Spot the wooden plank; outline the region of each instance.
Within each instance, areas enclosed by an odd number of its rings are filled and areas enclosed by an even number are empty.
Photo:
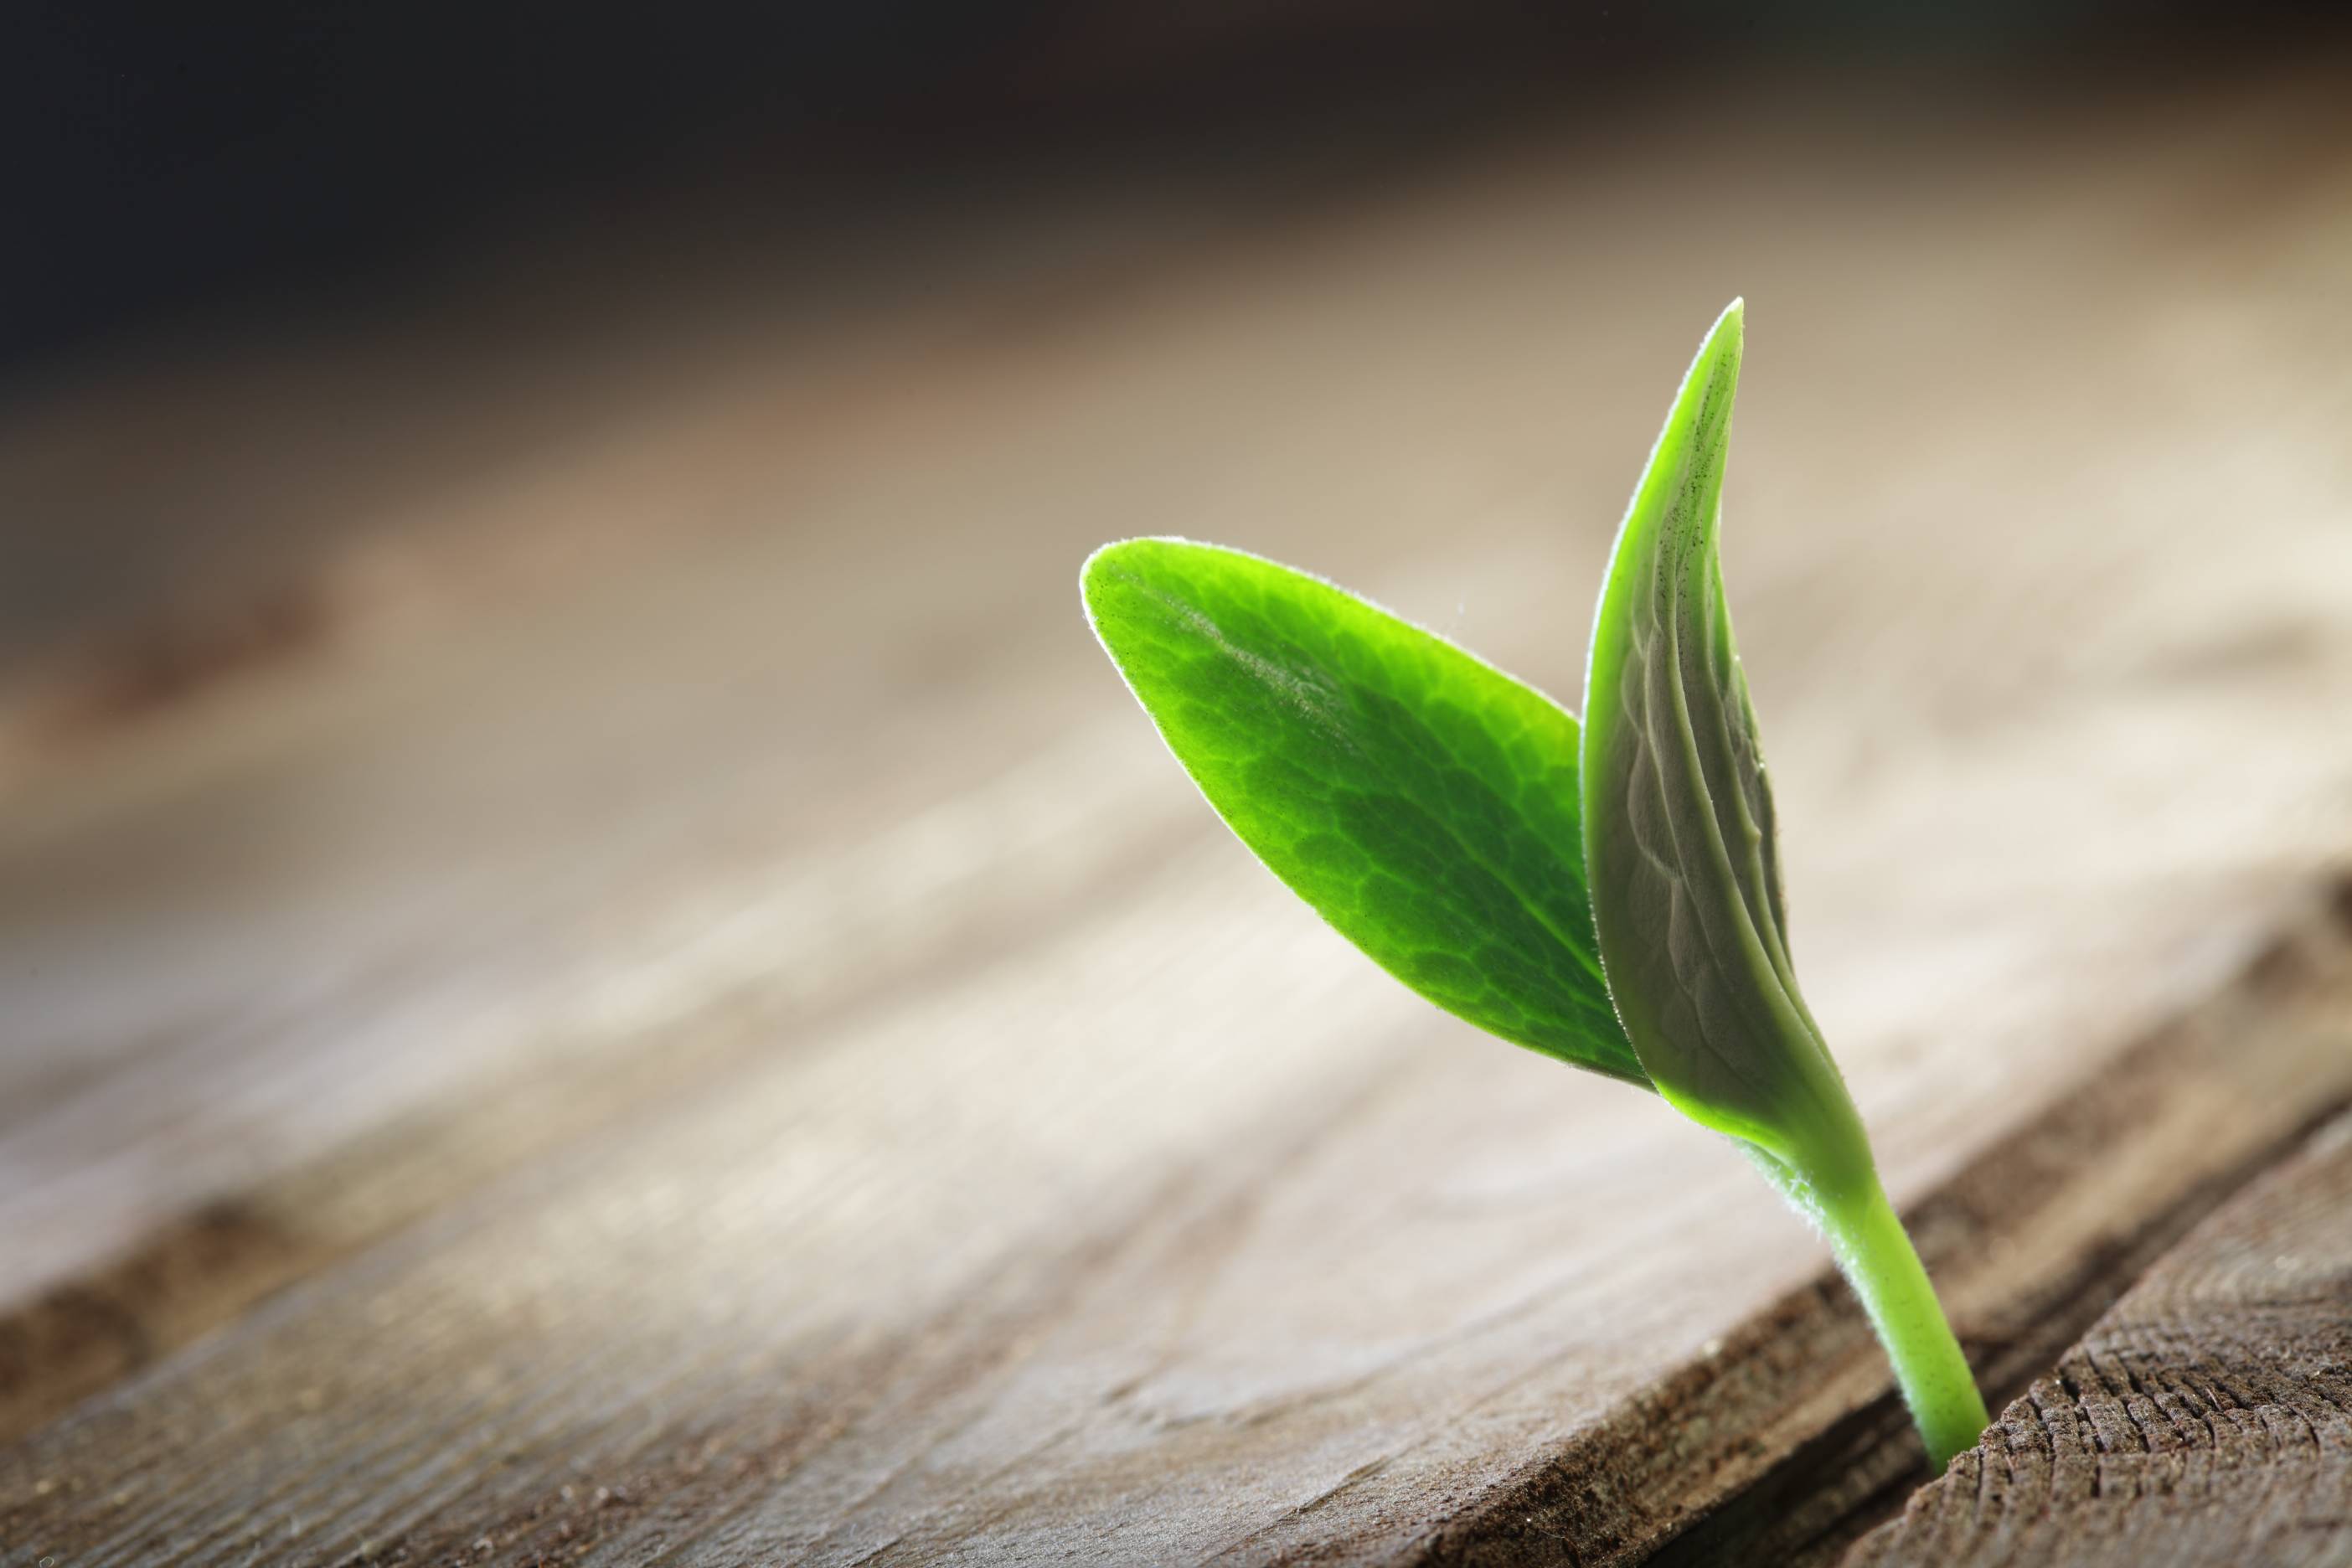
[[[2352,1043],[2352,884],[2338,884],[2229,987],[2102,1067],[2042,1116],[1992,1146],[1906,1216],[1947,1289],[1971,1278],[1995,1304],[1967,1324],[1967,1348],[1993,1406],[2045,1372],[2125,1288],[2221,1201],[2295,1146],[2295,1117],[2340,1104],[2348,1089],[2338,1067]],[[1794,1568],[1838,1562],[1854,1540],[1892,1513],[1918,1478],[1919,1454],[1906,1415],[1889,1391],[1872,1405],[1820,1429],[1650,1560],[1654,1566],[1769,1561]],[[2245,1122],[2208,1142],[2204,1110],[2250,1096],[2279,1111],[2258,1131]],[[1780,1396],[1795,1406],[1809,1397],[1811,1372],[1777,1343],[1769,1347],[1792,1379]],[[2220,1086],[2257,1063],[2294,1074],[2309,1077]],[[1853,1303],[1833,1287],[1832,1320],[1845,1335],[1856,1334]]]
[[[2150,1270],[2055,1368],[2004,1410],[1984,1443],[1914,1496],[1900,1521],[1875,1532],[1848,1561],[1853,1568],[1886,1564],[2163,1564],[2167,1566],[2352,1563],[2352,1118],[2341,1119],[2201,1226]]]
[[[2318,1024],[2207,1033],[2112,1102],[2082,1092],[2269,941],[2345,839],[2352,739],[2307,721],[2352,700],[2336,437],[2347,410],[2326,259],[2347,208],[2340,96],[2274,82],[2153,134],[2032,122],[1937,130],[1912,170],[1938,197],[1897,211],[1867,169],[1824,176],[1837,137],[1753,127],[1702,168],[1659,150],[1690,200],[1668,211],[1557,144],[1195,253],[1143,286],[908,365],[904,383],[807,432],[772,421],[783,370],[441,500],[481,517],[658,506],[701,522],[625,573],[294,668],[25,784],[0,834],[13,1022],[0,1210],[20,1291],[100,1289],[14,1320],[58,1333],[113,1312],[107,1349],[53,1384],[56,1339],[20,1339],[27,1408],[43,1411],[305,1275],[310,1279],[0,1456],[0,1539],[88,1563],[603,1551],[608,1557],[1433,1556],[1533,1548],[1599,1561],[1642,1552],[1883,1400],[1883,1375],[1810,1246],[1738,1161],[1637,1099],[1467,1036],[1370,977],[1214,833],[1084,641],[1068,578],[1087,545],[1121,531],[1213,532],[1328,570],[1568,690],[1578,616],[1655,409],[1644,395],[1739,272],[1759,322],[1731,506],[1742,629],[1778,763],[1808,982],[1974,1343],[2022,1340],[2103,1241],[2125,1246],[2342,1095],[2343,1042]],[[2083,1168],[1970,1199],[1969,1172],[2064,1113],[2092,1118]],[[145,1289],[110,1261],[210,1215],[252,1244]],[[1823,276],[1822,231],[1857,237]],[[1568,418],[1563,387],[1612,389]],[[1940,379],[1888,381],[1889,353]]]
[[[987,1087],[992,1060],[956,1069],[964,993],[951,991],[896,1038],[845,1039],[823,1064],[775,1063],[471,1204],[309,1287],[0,1458],[0,1538],[72,1562],[436,1560],[476,1550],[519,1562],[580,1552],[717,1562],[1068,1553],[1426,1562],[1622,1559],[1795,1446],[1859,1419],[1880,1426],[1885,1458],[1917,1462],[1853,1305],[1825,1277],[1806,1280],[1685,1364],[1618,1373],[1609,1407],[1563,1419],[1607,1374],[1594,1344],[1638,1356],[1650,1320],[1601,1342],[1586,1317],[1635,1263],[1620,1257],[1596,1289],[1581,1247],[1528,1262],[1501,1321],[1460,1322],[1440,1345],[1403,1342],[1370,1367],[1297,1367],[1343,1331],[1383,1331],[1358,1253],[1379,1226],[1402,1226],[1449,1289],[1497,1275],[1545,1205],[1519,1195],[1475,1237],[1383,1174],[1433,1113],[1444,1136],[1468,1137],[1462,1091],[1425,1063],[1307,1118],[1300,1132],[1170,1191],[1108,1194],[1099,1232],[1043,1240],[1094,1113],[1129,1100],[1114,1089],[1024,1150],[1025,1202],[1007,1203],[1007,1173],[973,1163],[948,1193],[934,1168],[900,1169]],[[2277,1146],[2293,1109],[2352,1088],[2352,953],[2333,908],[2257,967],[2248,985],[2131,1051],[1913,1215],[1977,1349],[1997,1366],[2101,1281],[2148,1225]],[[1301,1261],[1291,1204],[1324,1223],[1353,1201],[1370,1205],[1363,1226]],[[1268,1494],[1305,1455],[1329,1477],[1325,1502]],[[810,1149],[835,1139],[870,1146],[850,1160]],[[1121,1133],[1165,1136],[1126,1107]],[[1511,1121],[1505,1134],[1531,1143],[1551,1130]],[[1737,1201],[1737,1185],[1709,1182],[1704,1201]]]

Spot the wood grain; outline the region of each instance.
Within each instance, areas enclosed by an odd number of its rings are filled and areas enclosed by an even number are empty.
[[[2287,1568],[2352,1562],[2352,1119],[2339,1119],[2170,1250],[2050,1373],[2004,1410],[1986,1441],[1911,1500],[1901,1520],[1875,1533],[1847,1560],[1852,1568],[1888,1564],[2126,1564],[2169,1568],[2263,1563]]]
[[[613,555],[449,595],[24,764],[0,826],[0,1219],[12,1312],[0,1325],[0,1543],[65,1563],[489,1561],[1633,1559],[1848,1440],[1853,1480],[1816,1542],[1903,1475],[1882,1369],[1817,1248],[1736,1158],[1639,1097],[1470,1035],[1381,982],[1218,835],[1085,638],[1072,578],[1089,545],[1129,531],[1216,535],[1348,580],[1561,692],[1616,510],[1690,342],[1730,293],[1748,295],[1754,340],[1727,501],[1729,572],[1784,811],[1795,939],[1811,996],[1972,1347],[2022,1365],[2112,1292],[2116,1269],[2346,1093],[2336,950],[2313,888],[2352,837],[2352,693],[2345,317],[2331,310],[2352,191],[2338,83],[2285,77],[2154,113],[1914,121],[1900,181],[1855,123],[1769,123],[1600,160],[1585,142],[1535,137],[1298,210],[1254,199],[1141,222],[1181,241],[1024,296],[941,283],[925,332],[836,359],[777,333],[520,455],[386,503],[393,534],[455,521],[508,540],[621,537]],[[2306,955],[2301,988],[2231,987],[2272,951]]]
[[[1905,1217],[1946,1288],[1973,1278],[2001,1305],[1972,1324],[1967,1349],[1994,1407],[2047,1371],[2119,1294],[2229,1194],[2294,1150],[2305,1131],[2294,1116],[2322,1120],[2352,1091],[2338,1070],[2352,1042],[2352,883],[2339,881],[2228,988],[2106,1064],[2039,1118],[1989,1149]],[[1861,1534],[1892,1512],[1919,1479],[1916,1439],[1892,1394],[1807,1438],[1739,1494],[1726,1499],[1649,1560],[1654,1566],[1758,1562],[1797,1565],[1836,1563]],[[2243,1095],[2283,1111],[2252,1138],[2250,1126],[2209,1143],[2207,1111]],[[2221,1087],[2253,1061],[2311,1076]],[[1809,1391],[1809,1370],[1794,1371],[1780,1398],[1801,1404]],[[1853,1316],[1843,1292],[1831,1291],[1842,1312]]]

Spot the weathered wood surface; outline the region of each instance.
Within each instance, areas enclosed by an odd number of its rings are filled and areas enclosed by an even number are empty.
[[[2296,1568],[2352,1563],[2352,1117],[2333,1121],[2298,1154],[2224,1206],[2148,1272],[2056,1367],[2004,1411],[1985,1442],[1911,1500],[1902,1519],[1874,1534],[1849,1560],[1850,1568],[2018,1564],[2236,1568],[2251,1563]]]
[[[2339,1104],[2347,1089],[2339,1072],[2352,1048],[2352,883],[2339,884],[2221,993],[2108,1062],[2044,1114],[1986,1151],[1906,1216],[1937,1277],[1949,1287],[1976,1279],[2003,1307],[1971,1323],[1968,1349],[1994,1405],[2052,1367],[2106,1305],[2230,1193],[2294,1147],[2287,1117],[2315,1103]],[[1921,1478],[1906,1417],[1891,1394],[1801,1444],[1758,1482],[1709,1513],[1650,1560],[1657,1568],[1696,1563],[1831,1564]],[[2273,1104],[2271,1119],[2226,1118],[2239,1130],[2205,1139],[2208,1110],[2251,1100]],[[2275,1068],[2299,1061],[2310,1078],[2257,1085],[2237,1075],[2256,1061]],[[2089,1233],[2074,1227],[2084,1205],[2106,1206],[2105,1226]],[[1780,1397],[1801,1401],[1807,1372],[1797,1370]],[[1831,1294],[1849,1323],[1854,1310],[1843,1290]],[[2333,1083],[2335,1099],[2307,1093],[2312,1082]]]
[[[2335,307],[2352,196],[2340,83],[2268,79],[2168,114],[1908,121],[1899,172],[1882,159],[1885,121],[1696,130],[1631,151],[1535,140],[1294,210],[1256,188],[1064,237],[1057,292],[982,277],[925,291],[924,328],[818,353],[773,322],[530,442],[385,492],[406,451],[387,436],[374,472],[312,476],[314,505],[386,508],[367,547],[321,569],[331,631],[236,684],[101,732],[20,701],[0,844],[0,1220],[11,1309],[0,1333],[0,1543],[58,1563],[1036,1558],[1630,1560],[1848,1442],[1818,1544],[1908,1463],[1878,1362],[1818,1250],[1735,1157],[1637,1096],[1471,1036],[1383,984],[1220,837],[1087,642],[1072,581],[1086,547],[1127,531],[1213,535],[1321,568],[1569,692],[1594,573],[1681,357],[1725,296],[1748,294],[1755,337],[1727,510],[1743,641],[1772,741],[1807,983],[1970,1345],[2018,1379],[2045,1364],[2134,1256],[2352,1089],[2319,871],[2352,844],[2351,659],[2350,321]],[[2278,997],[2231,981],[2285,933],[2311,974]]]

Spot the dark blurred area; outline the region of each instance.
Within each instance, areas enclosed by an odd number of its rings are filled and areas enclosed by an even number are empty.
[[[0,256],[0,385],[37,380],[44,363],[179,313],[302,291],[371,287],[485,231],[507,234],[540,216],[625,222],[649,204],[724,200],[761,224],[841,222],[877,192],[989,162],[1327,126],[1458,125],[1503,113],[1643,113],[1693,79],[1791,65],[1838,70],[1853,91],[1870,92],[1874,72],[1958,67],[1987,78],[2031,77],[2053,94],[2144,68],[2194,72],[2230,54],[2286,47],[2325,23],[2330,7],[2105,4],[1877,5],[1590,4],[1570,6],[1309,1],[1186,7],[1070,4],[691,5],[633,9],[502,0],[470,5],[330,6],[280,2],[219,6],[37,4],[13,9],[0,94],[9,118],[11,243]]]
[[[169,616],[121,679],[174,692],[318,618],[282,588],[309,554],[360,531],[381,486],[485,459],[593,409],[593,386],[620,384],[613,343],[661,342],[677,363],[768,313],[840,322],[859,307],[884,320],[977,276],[1017,276],[1050,290],[1102,271],[1090,244],[1146,257],[1182,208],[1276,211],[1400,184],[1473,143],[1570,140],[1595,178],[1634,168],[1689,126],[1821,124],[1841,153],[1877,160],[1864,183],[1903,189],[1903,135],[1950,116],[1945,141],[1981,137],[2016,108],[2061,116],[2121,100],[2147,105],[2334,48],[2344,30],[2328,7],[2056,5],[1433,4],[1431,0],[1159,7],[1104,4],[569,6],[510,0],[466,6],[116,4],[20,5],[0,26],[0,116],[6,116],[11,241],[0,256],[0,672],[44,651]],[[302,341],[319,347],[265,395],[256,358]],[[231,625],[187,627],[188,605],[227,602]],[[379,346],[331,349],[321,336],[357,331]]]

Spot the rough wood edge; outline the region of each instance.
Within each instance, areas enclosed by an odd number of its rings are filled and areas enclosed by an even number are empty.
[[[1849,1568],[1906,1564],[1979,1568],[2017,1563],[2137,1565],[2158,1561],[2176,1568],[2352,1563],[2352,1228],[2340,1222],[2352,1195],[2352,1116],[2338,1116],[2195,1228],[2023,1394],[2010,1403],[1984,1439],[1845,1558]]]
[[[2047,1367],[2158,1257],[2230,1195],[2279,1161],[2352,1099],[2352,1051],[2344,1046],[2344,1010],[2352,1006],[2352,871],[2334,875],[2222,991],[2093,1069],[2043,1114],[2002,1138],[1904,1216],[1948,1300],[1994,1302],[1994,1309],[1955,1312],[1969,1358],[1998,1400]],[[1379,1542],[1353,1541],[1290,1554],[1293,1561],[1368,1557],[1432,1564],[1830,1562],[1899,1506],[1924,1462],[1856,1302],[1828,1272],[1752,1318],[1739,1332],[1555,1455],[1528,1468],[1464,1513]],[[2152,1211],[2105,1216],[2111,1227],[2056,1254],[2063,1265],[2021,1278],[1999,1245],[2056,1212],[2100,1172],[2160,1136],[2163,1107],[2263,1075],[2245,1042],[2252,1031],[2309,1029],[2315,1022],[2328,1036],[2323,1049],[2284,1053],[2303,1063],[2253,1121],[2213,1140]]]

